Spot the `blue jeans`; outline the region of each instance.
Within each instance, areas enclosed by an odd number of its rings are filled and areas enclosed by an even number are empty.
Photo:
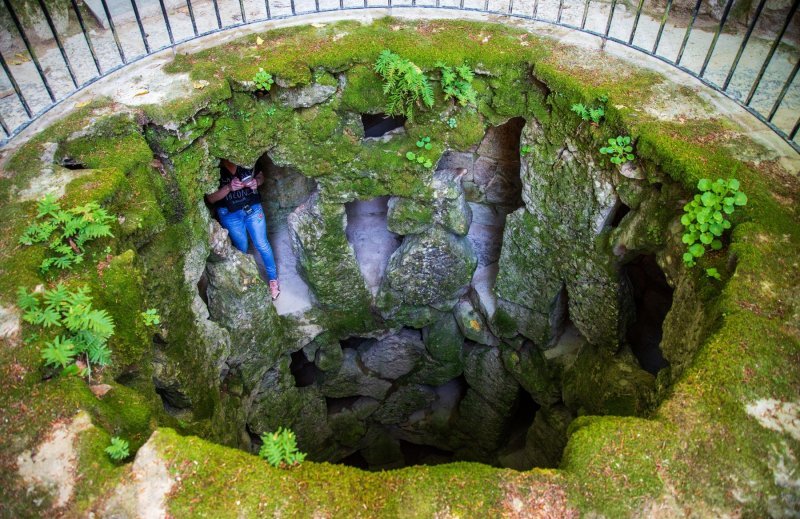
[[[266,219],[261,204],[255,204],[246,209],[241,209],[230,213],[227,208],[223,207],[218,208],[217,213],[221,224],[228,232],[234,246],[242,252],[246,253],[248,248],[248,234],[253,243],[255,248],[260,254],[264,264],[269,280],[277,280],[277,269],[272,250],[267,238]]]

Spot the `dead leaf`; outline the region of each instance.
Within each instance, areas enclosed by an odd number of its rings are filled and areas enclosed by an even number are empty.
[[[111,385],[105,384],[98,384],[90,386],[92,393],[98,398],[102,397],[112,389]]]
[[[256,45],[260,45],[264,43],[264,41],[259,35],[256,40]]]
[[[194,89],[198,89],[199,90],[203,89],[207,86],[208,86],[209,82],[205,80],[196,80],[198,81],[193,81],[193,85]]]
[[[81,108],[86,106],[90,104],[91,100],[85,100],[87,101],[82,101],[75,104],[75,108]]]
[[[311,23],[312,27],[319,28],[325,27],[327,25],[323,23]]]
[[[149,90],[147,89],[144,89],[140,90],[134,94],[134,97],[141,96],[149,94]]]
[[[470,321],[470,327],[474,330],[479,331],[481,327],[477,320],[474,320],[474,319]]]

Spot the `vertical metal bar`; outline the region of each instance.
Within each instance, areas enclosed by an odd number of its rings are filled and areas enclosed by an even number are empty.
[[[94,47],[86,29],[84,21],[79,8],[77,4],[76,0],[71,0],[71,2],[85,40],[90,52],[98,73],[101,77],[103,75],[100,64],[95,51]]]
[[[584,9],[582,17],[581,26],[581,30],[584,30],[586,24],[590,2],[592,0],[586,0],[585,2]]]
[[[5,60],[1,51],[0,53],[0,64],[9,80],[28,117],[33,119],[33,113],[23,95],[21,90]]]
[[[559,25],[561,22],[563,10],[563,4],[564,0],[559,0],[559,4],[558,8],[557,19],[556,21]]]
[[[489,0],[485,0],[484,5],[483,11],[488,11],[489,5]]]
[[[34,50],[28,39],[20,22],[13,8],[8,0],[3,0],[6,7],[10,14],[18,32],[22,39],[39,75],[52,102],[56,102],[56,99]]]
[[[143,26],[136,2],[136,0],[130,0],[133,10],[134,14],[146,52],[149,55],[151,52],[147,37],[145,32]]]
[[[753,20],[749,26],[735,57],[734,61],[724,82],[722,89],[724,91],[727,89],[737,67],[744,50],[747,44],[766,2],[766,0],[761,0],[757,7]]]
[[[716,46],[718,39],[734,1],[735,0],[728,0],[727,2],[718,26],[713,38],[702,67],[698,75],[698,77],[702,78]]]
[[[662,18],[660,26],[651,54],[656,54],[659,46],[660,42],[665,26],[667,20],[671,9],[672,0],[667,0],[665,11]]]
[[[296,13],[295,2],[294,0],[290,0],[290,6],[292,15],[295,15]],[[365,2],[366,4],[366,0],[364,0]]]
[[[678,54],[676,60],[675,64],[679,66],[681,61],[691,33],[692,29],[697,17],[701,5],[703,0],[697,0],[695,7],[693,11],[691,20],[687,28]]]
[[[218,25],[218,29],[222,29],[222,24],[221,17],[217,0],[212,0],[212,4],[213,4],[217,21]]]
[[[48,11],[43,1],[44,0],[38,0],[38,3],[56,43],[74,86],[77,90],[78,86],[77,79],[61,40],[57,33],[56,28]]]
[[[271,19],[271,12],[269,2],[271,0],[265,0],[265,6],[267,15],[267,19]],[[340,9],[342,6],[343,0],[340,0]]]
[[[783,100],[785,95],[796,77],[800,68],[800,56],[792,71],[788,77],[778,97],[772,107],[767,118],[770,123]]]
[[[532,17],[535,21],[537,18],[538,12],[538,8],[539,0],[534,0],[534,3]],[[463,0],[462,1],[462,6],[463,4]]]
[[[608,37],[613,19],[614,14],[617,2],[617,0],[612,0],[609,16],[608,17],[603,40],[603,46],[605,43],[605,41]]]
[[[166,8],[163,0],[159,0],[160,6],[167,30],[170,43],[172,46],[175,43],[171,26]]]
[[[125,55],[122,47],[111,15],[107,4],[106,0],[100,0],[104,10],[104,12],[110,28],[123,64],[127,64],[127,59]]]
[[[776,37],[760,70],[753,85],[752,86],[744,103],[745,106],[749,106],[756,91],[770,62],[786,30],[794,16],[800,3],[800,0],[795,0],[792,7],[789,12],[779,33]]]
[[[319,0],[315,0],[315,9],[318,14],[320,11],[320,7]]]
[[[460,0],[459,9],[464,9],[464,0]],[[390,4],[391,2],[391,0],[390,0]]]
[[[631,32],[628,41],[628,45],[632,45],[634,40],[643,6],[644,0],[640,0],[637,9]]]
[[[511,15],[512,13],[513,15],[514,0],[509,0],[509,4],[507,14]]]
[[[244,7],[243,0],[239,0],[241,19],[242,19],[242,23],[247,23],[247,19],[246,14]]]
[[[194,35],[196,36],[198,35],[198,31],[191,1],[192,0],[186,0],[186,3],[192,26]]]

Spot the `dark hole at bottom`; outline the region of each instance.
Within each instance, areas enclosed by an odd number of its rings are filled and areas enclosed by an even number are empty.
[[[435,465],[449,463],[454,461],[454,454],[449,451],[441,449],[428,445],[417,444],[402,440],[399,440],[400,448],[404,458],[406,466],[415,465]]]
[[[669,285],[664,274],[656,262],[654,255],[643,255],[638,257],[630,263],[624,266],[624,272],[632,284],[636,313],[636,319],[627,331],[627,339],[632,351],[637,358],[642,368],[654,375],[668,364],[663,355],[660,345],[663,334],[662,326],[665,318],[672,305],[673,290]]]
[[[389,116],[385,114],[362,114],[361,117],[364,130],[364,134],[366,138],[375,137],[379,137],[393,130],[405,126],[406,118],[402,116]]]
[[[290,370],[295,380],[295,387],[305,387],[313,385],[321,377],[321,373],[314,363],[308,360],[301,349],[291,354]]]
[[[61,166],[71,170],[81,170],[86,169],[86,165],[72,158],[67,156],[62,159],[60,163]]]

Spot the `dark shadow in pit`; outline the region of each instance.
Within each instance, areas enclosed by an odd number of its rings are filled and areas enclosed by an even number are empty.
[[[378,114],[361,114],[361,118],[364,130],[364,138],[373,138],[380,137],[399,128],[403,128],[406,122],[406,117],[402,116],[391,116],[382,113]]]
[[[658,265],[654,255],[641,255],[623,267],[623,273],[631,283],[636,313],[635,321],[628,327],[626,337],[628,343],[642,368],[655,375],[663,368],[668,366],[660,346],[663,335],[663,323],[671,307],[673,298],[673,290],[669,285],[663,272]]]

